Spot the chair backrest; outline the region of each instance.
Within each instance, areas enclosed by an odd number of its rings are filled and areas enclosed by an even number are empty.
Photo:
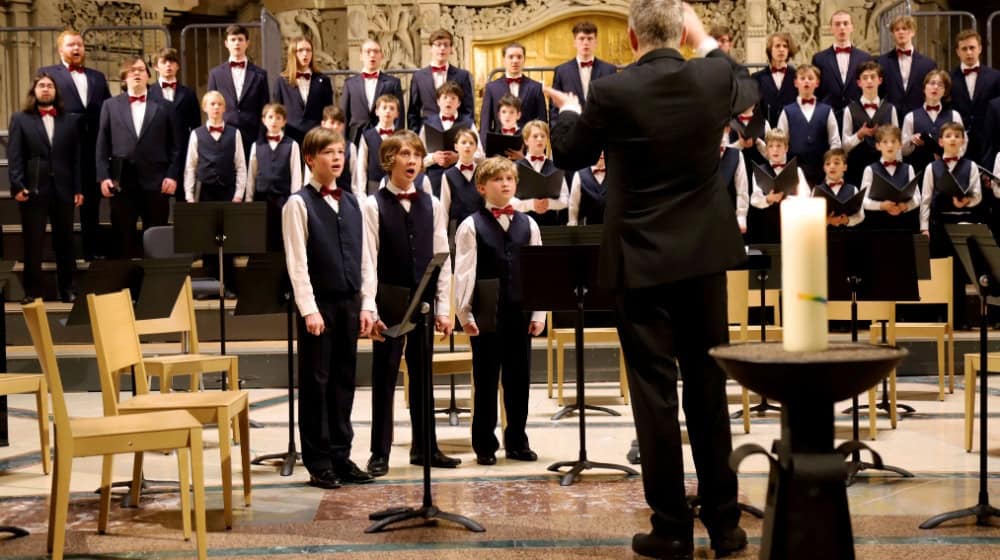
[[[134,321],[137,334],[142,335],[172,333],[181,333],[187,341],[190,353],[199,353],[199,346],[191,280],[190,276],[188,276],[179,292],[170,316],[166,318],[140,320]]]
[[[143,362],[139,338],[136,332],[133,306],[129,289],[102,295],[88,294],[87,299],[105,409],[105,415],[117,415],[118,392],[115,377],[122,369],[135,367],[135,386],[137,395],[149,393],[149,385]]]
[[[732,270],[727,272],[727,300],[728,324],[740,326],[741,340],[746,340],[748,323],[749,293],[749,270]]]
[[[764,307],[771,307],[774,311],[774,322],[775,326],[782,326],[781,313],[781,289],[766,289],[764,296]],[[753,289],[748,291],[748,307],[761,307],[759,289]]]
[[[54,345],[45,308],[41,299],[36,299],[32,303],[22,306],[23,312],[27,326],[51,395],[52,409],[55,420],[57,447],[60,441],[68,441],[72,439],[68,410],[66,405],[64,392],[54,350]]]
[[[174,226],[157,226],[146,229],[143,234],[143,250],[145,258],[169,258],[183,256],[188,256],[175,253],[174,248]]]
[[[952,315],[953,297],[952,257],[932,259],[930,260],[931,272],[931,278],[927,280],[919,280],[919,288],[920,304],[948,304],[948,322],[950,323]]]

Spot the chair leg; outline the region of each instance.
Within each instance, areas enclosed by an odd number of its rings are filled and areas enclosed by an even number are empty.
[[[191,464],[194,493],[195,526],[197,546],[199,560],[207,560],[206,508],[205,499],[204,476],[202,431],[200,427],[192,430],[191,439]]]
[[[47,475],[51,473],[51,460],[48,405],[48,391],[45,379],[43,376],[40,380],[40,385],[36,397],[39,424],[40,450],[42,461],[43,473]]]
[[[553,355],[552,340],[550,336],[546,342],[547,378],[547,388],[548,398],[551,399],[553,395]],[[551,322],[548,326],[550,330],[552,327]]]
[[[134,454],[133,471],[132,483],[130,489],[131,496],[130,497],[132,505],[135,507],[139,507],[143,477],[143,464],[144,456],[143,452],[138,452]]]
[[[889,402],[890,424],[892,429],[896,429],[898,423],[897,400],[896,396],[897,392],[896,383],[897,385],[896,373],[895,369],[890,372],[889,383]]]
[[[241,411],[238,416],[239,431],[241,436],[241,443],[240,447],[242,471],[244,503],[246,507],[251,507],[251,493],[252,489],[251,480],[249,421],[249,402],[248,406]]]
[[[189,448],[185,447],[179,447],[177,451],[179,479],[179,492],[180,496],[183,534],[186,541],[190,541],[191,537],[191,508],[190,485],[190,455]]]
[[[238,365],[238,360],[232,359],[230,362],[230,367],[227,373],[228,377],[229,389],[232,390],[240,390],[239,384]]]
[[[173,377],[172,374],[165,370],[164,370],[160,376],[160,384],[161,382],[160,391],[162,393],[171,393],[173,389],[172,388],[172,381]]]
[[[954,331],[950,330],[948,334],[947,369],[948,367],[949,385],[949,393],[954,394],[955,368],[955,350]]]
[[[405,408],[409,409],[410,405],[409,400],[409,384],[408,367],[401,371],[403,379],[403,393]],[[401,359],[405,362],[405,356]]]
[[[876,389],[874,387],[868,390],[869,402],[869,436],[872,441],[875,441],[877,436],[877,419],[876,396]]]
[[[624,353],[619,345],[619,361],[620,383],[620,391],[625,405],[629,405],[629,387],[626,366],[624,357]]]
[[[967,452],[971,452],[973,447],[973,419],[975,412],[976,368],[973,357],[969,356],[965,362],[965,409],[964,422],[965,448]]]
[[[563,389],[564,391],[565,355],[565,347],[562,342],[558,342],[556,350],[557,366],[557,404],[561,407],[565,406],[564,396]]]
[[[746,388],[741,386],[742,415],[744,432],[746,434],[750,434],[750,401],[749,392]]]
[[[51,502],[50,519],[48,538],[48,546],[54,560],[63,560],[70,488],[70,480],[72,468],[72,450],[68,450],[64,453],[56,453],[55,473],[53,477]]]
[[[224,521],[226,529],[230,530],[233,524],[232,503],[232,476],[231,443],[230,424],[228,420],[228,409],[225,407],[220,407],[217,411],[217,423],[219,435],[219,446],[221,469],[223,498],[224,506]]]
[[[937,339],[937,351],[939,379],[939,393],[938,397],[939,401],[944,401],[945,383],[945,378],[946,374],[945,369],[945,340],[943,332]]]
[[[109,510],[110,510],[112,474],[114,454],[103,455],[102,462],[102,468],[99,503],[98,533],[103,535],[107,533]]]

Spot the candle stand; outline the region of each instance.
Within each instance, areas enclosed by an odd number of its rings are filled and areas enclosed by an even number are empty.
[[[757,454],[764,454],[771,464],[760,556],[760,560],[850,560],[854,558],[853,539],[845,484],[849,468],[844,458],[855,451],[870,450],[875,466],[881,466],[881,457],[864,444],[854,440],[834,448],[834,403],[863,391],[887,375],[908,353],[902,349],[856,344],[835,344],[821,352],[785,352],[780,343],[748,344],[715,347],[710,353],[730,376],[751,390],[782,403],[781,439],[774,442],[774,456],[756,443],[745,445],[733,451],[730,463],[735,471],[744,458]]]

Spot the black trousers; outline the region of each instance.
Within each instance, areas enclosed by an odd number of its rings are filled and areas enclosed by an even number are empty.
[[[24,286],[26,294],[31,297],[42,297],[43,293],[41,270],[46,221],[50,221],[52,228],[52,243],[56,256],[58,287],[61,294],[72,289],[73,275],[76,269],[73,233],[74,206],[72,202],[63,202],[54,196],[44,195],[35,195],[18,205],[21,216],[24,256]]]
[[[129,258],[142,257],[142,233],[148,228],[158,226],[167,225],[169,214],[169,200],[171,196],[158,191],[146,191],[135,185],[122,184],[122,191],[111,197],[111,220],[116,246],[112,255],[118,258]],[[137,222],[141,217],[142,231],[136,229]]]
[[[728,464],[732,443],[725,388],[726,375],[707,353],[711,347],[728,342],[726,275],[721,273],[642,289],[625,290],[616,297],[617,326],[626,361],[642,466],[645,496],[653,512],[651,520],[654,533],[691,539],[693,518],[685,496],[681,433],[678,418],[677,380],[680,372],[684,379],[683,404],[688,434],[698,478],[698,493],[701,503],[701,517],[711,536],[738,523],[737,477]]]
[[[84,144],[81,148],[81,191],[83,195],[83,203],[80,208],[80,218],[83,254],[89,261],[96,255],[107,255],[112,248],[102,246],[100,238],[100,207],[103,197],[96,177],[94,145],[96,146],[96,136],[83,140]]]
[[[507,416],[507,426],[504,432],[504,448],[510,450],[521,450],[529,447],[525,428],[527,419],[530,376],[530,335],[527,331],[531,316],[519,306],[507,306],[500,309],[497,332],[485,333],[470,338],[473,357],[474,411],[472,426],[472,446],[477,455],[492,455],[500,446],[495,434],[497,419],[497,395],[498,383],[502,382],[504,393],[504,405]]]
[[[317,304],[326,326],[324,333],[316,337],[306,331],[304,318],[298,317],[299,401],[299,427],[303,462],[309,472],[315,474],[346,464],[349,460],[353,435],[351,416],[355,392],[357,341],[359,331],[360,295],[354,294],[337,297],[316,297]]]
[[[383,342],[373,340],[372,373],[372,411],[371,454],[388,457],[393,439],[393,404],[400,363],[404,350],[404,341],[409,379],[409,389],[408,394],[411,425],[411,452],[420,452],[424,430],[425,403],[421,396],[421,385],[423,377],[431,374],[419,358],[419,345],[426,337],[418,327],[403,338],[392,339],[388,338]],[[438,451],[435,426],[432,421],[426,429],[430,431],[432,452]]]

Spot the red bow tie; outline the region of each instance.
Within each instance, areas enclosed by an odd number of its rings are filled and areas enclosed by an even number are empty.
[[[230,61],[229,65],[231,69],[232,68],[240,68],[242,69],[246,67],[246,61],[240,61],[238,62],[234,61]]]
[[[271,141],[276,142],[280,142],[283,136],[279,135],[267,135],[266,139],[270,142]]]
[[[752,116],[744,116],[742,115],[737,117],[739,122],[743,124],[747,124],[748,123],[752,120]]]
[[[144,93],[143,95],[135,96],[129,96],[129,102],[132,103],[138,102],[143,103],[147,102],[146,101],[146,96]]]
[[[520,84],[523,78],[519,77],[514,78],[508,77],[506,79],[506,83],[509,85],[513,83]]]
[[[341,189],[337,187],[331,188],[323,186],[325,187],[321,187],[320,192],[321,196],[332,196],[338,202],[341,198],[343,193]]]
[[[70,72],[85,73],[85,67],[82,65],[71,64],[67,67]]]
[[[783,73],[783,74],[787,72],[787,67],[773,67],[773,65],[770,69],[772,74],[773,73]]]
[[[940,104],[938,105],[931,106],[929,105],[925,106],[925,111],[929,112],[932,111],[939,111],[941,110],[941,106]]]
[[[161,85],[161,89],[175,89],[176,91],[177,86],[177,82],[162,82]]]
[[[441,115],[439,119],[443,122],[455,122],[456,118],[455,116],[445,116]]]
[[[896,160],[892,160],[888,161],[885,161],[881,163],[884,167],[895,166],[896,166],[900,163]]]
[[[49,116],[56,117],[57,113],[57,109],[53,107],[45,108],[39,107],[38,112],[41,117]]]
[[[963,75],[968,75],[972,73],[979,73],[980,68],[978,66],[970,68],[965,68],[961,71],[963,71]]]
[[[311,80],[312,73],[308,72],[297,72],[296,74],[296,78],[299,79]]]
[[[224,125],[222,126],[208,126],[208,131],[211,133],[223,133],[224,131]]]
[[[867,110],[868,109],[877,110],[880,106],[876,103],[863,103],[863,108]]]
[[[501,128],[502,135],[503,134],[507,134],[512,135],[516,133],[517,132],[517,128]]]
[[[507,205],[502,208],[492,208],[491,211],[495,218],[499,218],[502,215],[513,216],[514,210],[511,205]]]
[[[414,190],[414,191],[406,193],[398,193],[396,196],[399,201],[408,200],[412,202],[418,199],[420,195],[419,191]]]
[[[826,183],[830,188],[839,187],[843,185],[845,183],[842,181],[835,181],[831,182]]]
[[[430,68],[433,73],[445,73],[447,70],[447,65],[439,66],[433,66],[433,64]]]
[[[950,163],[957,162],[959,158],[957,157],[943,157],[942,160],[945,164]]]
[[[465,171],[474,171],[475,169],[475,165],[473,164],[460,164],[459,167],[460,171],[464,172]]]
[[[379,72],[377,71],[375,72],[362,72],[361,74],[364,80],[365,79],[376,79],[378,78]]]
[[[786,164],[780,163],[772,163],[771,166],[774,170],[778,170],[783,168],[787,165]]]
[[[593,60],[589,61],[581,61],[579,64],[580,68],[591,68],[595,65]]]
[[[839,54],[844,53],[849,54],[853,51],[851,46],[843,47],[836,47],[835,45],[834,50],[835,54]]]
[[[896,51],[898,56],[912,56],[912,49],[898,49],[897,47]]]
[[[528,156],[530,157],[530,161],[534,162],[537,161],[544,162],[546,158],[545,156],[536,156],[532,155],[534,156]]]
[[[801,105],[808,105],[810,104],[815,105],[817,99],[813,98],[809,98],[811,99],[801,99],[800,102]]]
[[[389,129],[385,129],[379,128],[381,129],[377,129],[379,135],[383,135],[383,136],[387,135],[391,135],[394,133],[394,129],[390,128]]]

